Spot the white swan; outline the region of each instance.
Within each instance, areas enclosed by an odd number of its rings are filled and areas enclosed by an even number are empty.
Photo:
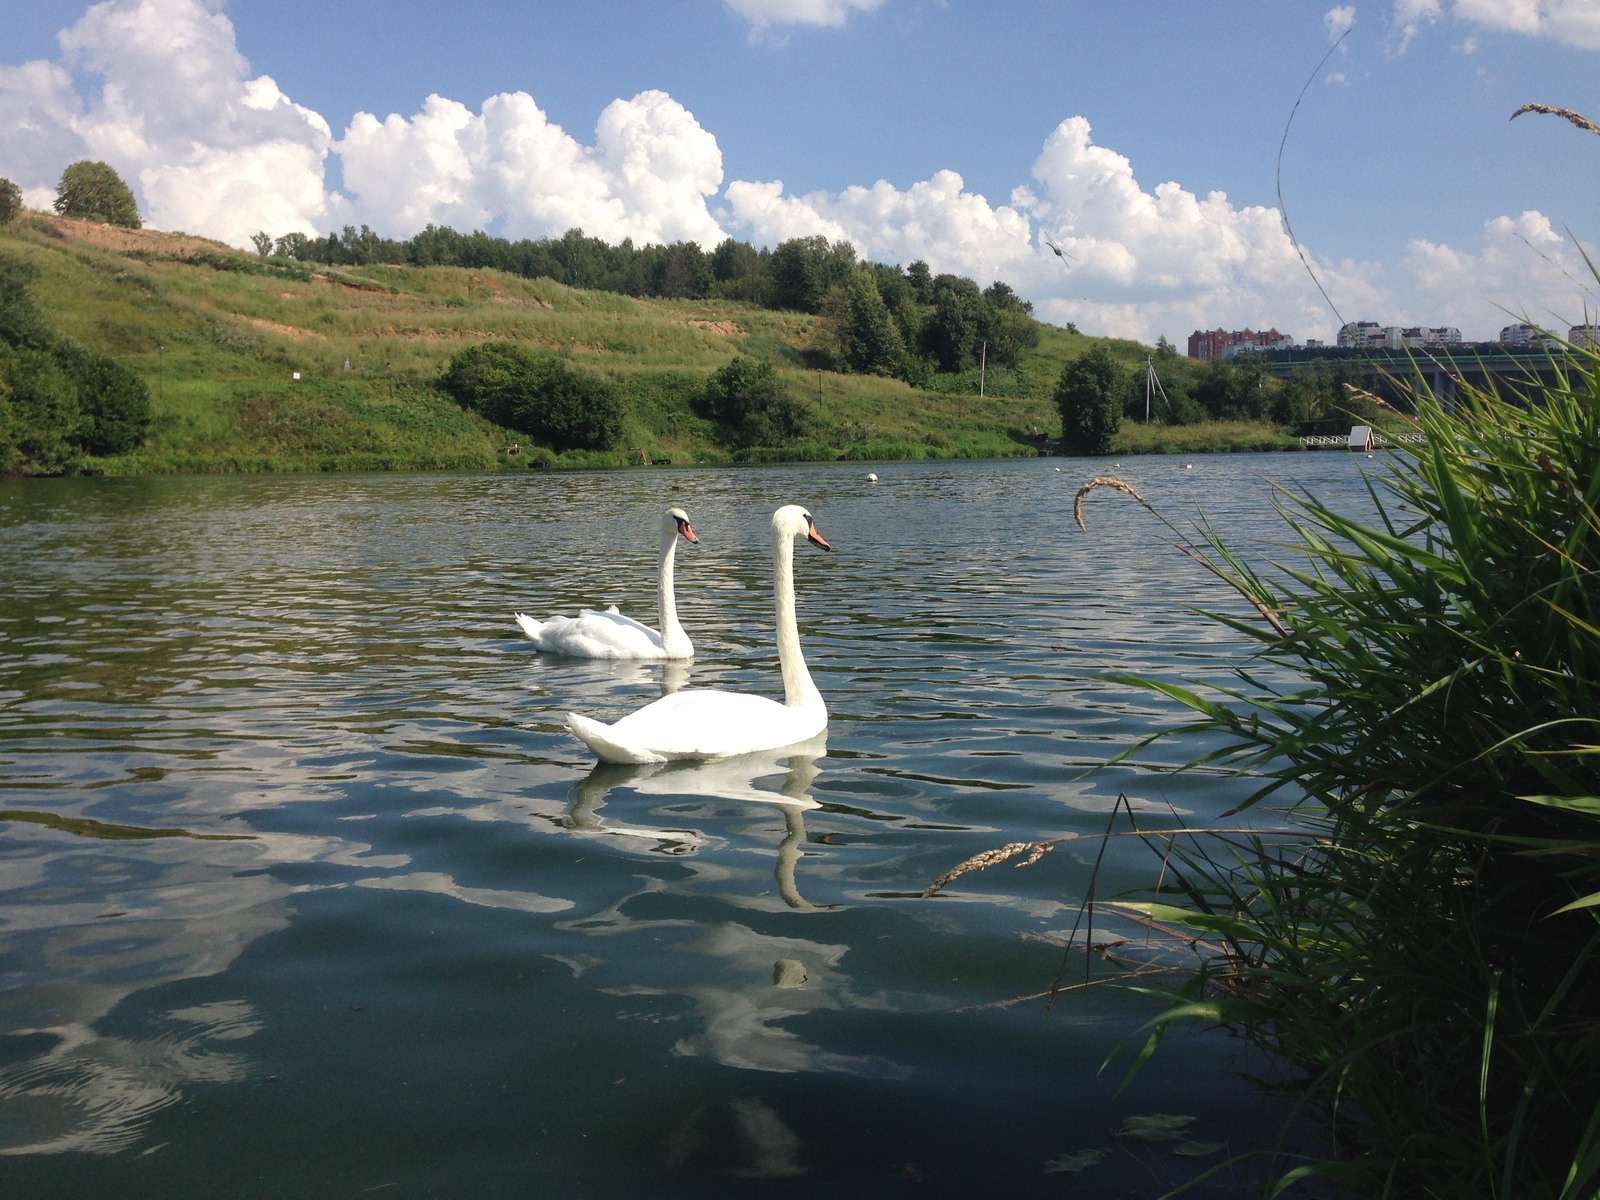
[[[712,690],[687,689],[664,697],[609,725],[572,712],[565,717],[569,729],[605,763],[648,763],[684,759],[712,759],[783,747],[810,739],[827,728],[827,709],[803,661],[796,622],[793,577],[793,540],[800,535],[826,551],[830,546],[816,531],[812,515],[800,505],[778,508],[771,521],[779,662],[785,695],[784,703],[749,694]]]
[[[675,604],[674,579],[675,548],[679,536],[692,543],[698,541],[682,508],[668,508],[661,520],[658,596],[660,632],[620,613],[614,604],[602,612],[584,609],[577,618],[554,617],[542,622],[519,612],[514,615],[519,626],[540,652],[599,659],[686,659],[693,656],[693,645],[678,621]]]

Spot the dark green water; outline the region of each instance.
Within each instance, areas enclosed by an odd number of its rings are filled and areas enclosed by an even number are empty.
[[[1108,1136],[1127,1114],[1193,1113],[1193,1136],[1243,1149],[1271,1123],[1239,1072],[1262,1067],[1223,1035],[1176,1036],[1129,1089],[1101,1061],[1155,1009],[1111,987],[1071,993],[1054,1006],[979,1007],[1048,988],[1089,879],[1096,843],[968,876],[930,902],[915,894],[968,855],[1015,840],[1100,831],[1119,789],[1151,817],[1214,818],[1244,794],[1226,778],[1158,770],[1199,750],[1176,746],[1086,778],[1084,769],[1180,714],[1092,675],[1105,667],[1218,679],[1241,658],[1241,642],[1184,607],[1229,603],[1126,497],[1094,493],[1087,536],[1072,525],[1072,490],[1103,463],[1039,461],[879,466],[876,487],[857,466],[639,473],[41,481],[0,484],[0,1125],[0,1192],[9,1197],[1148,1196],[1206,1166]],[[660,694],[670,667],[540,659],[516,634],[513,609],[546,616],[609,600],[653,623],[654,530],[665,503],[687,508],[704,545],[679,549],[679,609],[699,651],[689,682],[778,694],[765,521],[785,501],[808,504],[836,553],[796,549],[802,642],[832,716],[825,753],[645,774],[595,765],[560,723],[568,708],[611,719]],[[1129,460],[1120,472],[1173,516],[1200,504],[1243,547],[1282,536],[1261,475],[1360,503],[1356,459],[1334,454]],[[1150,882],[1157,858],[1130,838],[1107,852],[1100,895]],[[1043,1174],[1045,1161],[1092,1146],[1111,1156],[1082,1175]],[[1195,1195],[1238,1194],[1227,1171]]]

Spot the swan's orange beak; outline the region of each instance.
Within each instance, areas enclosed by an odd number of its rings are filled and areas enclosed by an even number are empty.
[[[687,520],[679,519],[677,523],[679,533],[685,540],[691,543],[698,543],[699,539],[695,534]]]
[[[831,551],[831,547],[827,541],[816,531],[814,521],[808,524],[807,540],[812,544],[826,551]]]

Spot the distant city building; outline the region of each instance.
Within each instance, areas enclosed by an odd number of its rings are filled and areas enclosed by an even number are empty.
[[[1337,339],[1337,346],[1349,348],[1394,350],[1443,348],[1462,343],[1462,335],[1457,327],[1416,327],[1382,326],[1370,320],[1345,324],[1340,330]]]
[[[1241,353],[1253,353],[1271,350],[1294,348],[1295,344],[1292,336],[1280,333],[1274,328],[1259,332],[1247,329],[1230,331],[1219,328],[1211,331],[1195,331],[1188,338],[1188,357],[1196,359],[1209,359],[1214,358],[1231,359]]]
[[[1360,348],[1364,349],[1383,348],[1385,339],[1385,328],[1374,321],[1360,321],[1346,324],[1337,333],[1336,346],[1343,348]]]
[[[1327,343],[1320,339],[1307,338],[1304,343],[1305,349],[1312,349],[1325,348]]]
[[[1573,325],[1568,331],[1567,340],[1571,344],[1592,349],[1600,349],[1600,325],[1595,324]]]
[[[1497,340],[1502,345],[1523,346],[1532,345],[1537,343],[1542,344],[1544,339],[1542,331],[1532,325],[1519,323],[1503,327]]]

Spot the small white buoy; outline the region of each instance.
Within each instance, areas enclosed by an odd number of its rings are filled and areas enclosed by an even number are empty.
[[[1374,457],[1373,454],[1369,453],[1365,455],[1367,459],[1371,459]]]
[[[869,472],[867,476],[868,481],[874,483],[878,482],[878,477],[875,473]]]
[[[1192,464],[1185,463],[1183,469],[1188,470],[1193,470]]]
[[[1054,472],[1059,473],[1061,472],[1061,468],[1057,467],[1053,467]]]

